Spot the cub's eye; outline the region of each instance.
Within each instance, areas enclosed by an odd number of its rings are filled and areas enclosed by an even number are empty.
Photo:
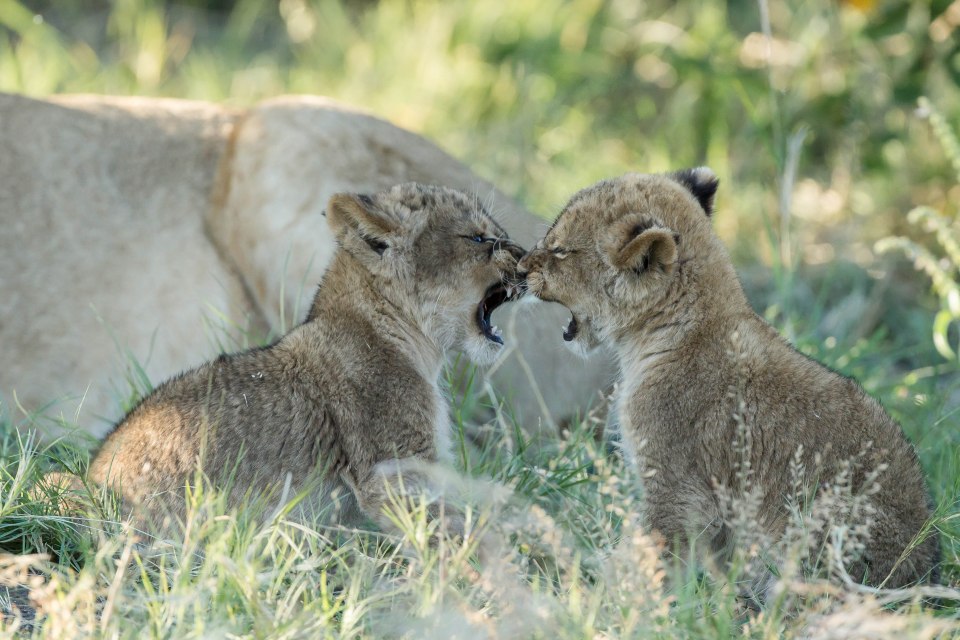
[[[497,240],[493,238],[487,238],[480,234],[476,234],[472,235],[462,235],[461,237],[475,243],[483,243],[494,242]]]
[[[565,258],[570,254],[574,252],[570,250],[562,247],[555,247],[550,250],[551,254],[559,259]]]

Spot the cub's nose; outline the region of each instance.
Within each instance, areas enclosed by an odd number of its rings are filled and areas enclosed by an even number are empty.
[[[530,270],[523,266],[523,260],[527,255],[522,255],[516,264],[514,272],[515,283],[518,288],[519,295],[526,295],[529,289],[527,278]]]
[[[507,270],[514,274],[516,268],[517,261],[524,255],[524,249],[511,241],[506,239],[501,239],[496,242],[492,256],[500,269]]]
[[[535,250],[533,250],[521,256],[516,266],[518,276],[522,277],[526,277],[527,275],[533,267]]]
[[[521,246],[506,238],[501,238],[496,241],[494,245],[494,250],[498,252],[506,252],[515,264],[524,254],[526,252]]]
[[[525,254],[525,250],[521,246],[510,241],[508,241],[504,247],[510,254],[515,260],[519,261]]]

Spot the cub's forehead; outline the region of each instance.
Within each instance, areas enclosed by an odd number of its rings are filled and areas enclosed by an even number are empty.
[[[407,215],[428,217],[432,223],[469,224],[476,227],[481,231],[505,235],[504,230],[492,217],[479,197],[446,187],[416,183],[406,183],[394,187],[382,195],[381,205],[397,207],[403,209]]]
[[[413,212],[431,213],[469,211],[479,207],[479,203],[462,192],[444,187],[414,183],[408,183],[395,186],[380,196],[384,203],[394,203],[402,206]]]
[[[609,222],[641,204],[638,200],[639,192],[635,185],[620,178],[598,182],[575,193],[554,221],[547,235],[549,237],[563,237],[584,227]]]
[[[547,239],[558,239],[611,223],[630,213],[642,213],[658,207],[657,193],[665,188],[665,180],[662,176],[632,173],[617,178],[600,181],[575,193],[555,220],[547,235]]]

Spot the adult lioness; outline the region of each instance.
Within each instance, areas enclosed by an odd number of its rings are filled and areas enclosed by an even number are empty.
[[[520,263],[520,272],[527,271],[529,290],[542,299],[560,302],[573,313],[562,339],[585,351],[602,342],[612,345],[619,359],[622,378],[617,410],[623,441],[630,458],[644,469],[648,523],[670,540],[685,544],[691,533],[701,533],[717,553],[729,543],[716,483],[736,489],[746,468],[752,474],[751,485],[760,491],[759,523],[774,540],[782,534],[787,515],[785,496],[794,494],[790,466],[799,450],[811,483],[834,478],[844,463],[860,456],[853,477],[854,491],[873,491],[864,482],[870,472],[879,471],[879,490],[869,498],[875,510],[864,555],[850,570],[868,582],[899,586],[934,574],[940,548],[936,535],[916,540],[930,513],[925,485],[916,455],[895,422],[857,384],[797,352],[749,307],[729,257],[710,225],[717,178],[708,168],[701,168],[664,175],[631,174],[586,188],[572,197],[547,234]],[[753,445],[745,453],[734,450],[739,419]],[[738,461],[743,453],[750,455],[745,466]]]
[[[277,98],[247,111],[191,101],[99,96],[57,96],[43,101],[0,93],[0,329],[0,412],[28,427],[23,411],[61,417],[98,436],[115,423],[130,392],[125,377],[156,382],[269,334],[279,335],[303,318],[335,245],[322,210],[336,191],[373,192],[408,180],[449,186],[478,196],[520,243],[534,241],[542,222],[426,139],[330,100],[308,96]],[[536,327],[554,326],[564,314],[560,308],[534,310],[519,323],[510,309],[496,323],[517,336],[492,370],[494,387],[513,402],[524,427],[574,414],[613,378],[609,362],[600,357],[583,366],[559,346],[536,340]]]
[[[490,323],[492,311],[512,296],[516,261],[523,253],[475,199],[453,190],[410,183],[369,197],[341,193],[330,201],[327,219],[340,245],[320,285],[307,320],[271,346],[224,356],[162,384],[119,423],[90,464],[90,480],[119,487],[126,502],[154,514],[183,515],[183,488],[193,481],[198,459],[205,474],[217,483],[230,476],[235,500],[249,491],[284,484],[284,478],[296,493],[319,472],[329,485],[347,487],[364,513],[379,519],[385,480],[394,481],[405,460],[435,461],[449,456],[450,422],[447,403],[437,386],[446,350],[458,348],[477,361],[491,363],[503,347],[503,337]]]

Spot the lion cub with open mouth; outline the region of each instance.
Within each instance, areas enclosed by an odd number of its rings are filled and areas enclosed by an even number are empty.
[[[339,486],[349,490],[361,511],[383,523],[380,512],[386,481],[396,482],[404,461],[432,462],[450,455],[448,405],[437,383],[447,349],[462,349],[480,364],[494,360],[504,344],[499,331],[490,323],[492,312],[513,296],[516,261],[523,253],[476,200],[454,190],[410,183],[371,196],[340,194],[330,200],[326,216],[340,246],[318,289],[307,320],[271,346],[224,356],[162,384],[133,409],[106,439],[88,469],[91,481],[116,487],[135,514],[179,517],[185,512],[184,486],[192,484],[198,466],[215,484],[230,479],[234,503],[246,493],[285,485],[297,492],[315,482],[324,495]]]
[[[753,486],[760,490],[759,524],[774,541],[782,536],[787,520],[786,496],[792,495],[791,461],[799,454],[808,473],[805,483],[830,482],[847,462],[866,450],[853,474],[853,491],[864,491],[869,472],[880,470],[876,492],[870,499],[875,511],[865,552],[849,570],[857,579],[893,586],[935,576],[940,549],[936,535],[915,541],[930,515],[927,492],[917,458],[898,426],[859,385],[797,352],[750,308],[726,250],[712,230],[710,220],[718,179],[708,167],[661,175],[631,174],[596,184],[575,194],[542,240],[519,262],[518,271],[527,278],[528,290],[541,299],[564,304],[573,314],[562,338],[583,352],[606,342],[618,356],[622,376],[617,408],[623,444],[628,457],[644,471],[647,524],[674,543],[685,546],[694,534],[721,557],[730,551],[731,532],[725,525],[717,486],[736,487],[741,454],[734,448],[739,414],[753,443],[748,452]]]

